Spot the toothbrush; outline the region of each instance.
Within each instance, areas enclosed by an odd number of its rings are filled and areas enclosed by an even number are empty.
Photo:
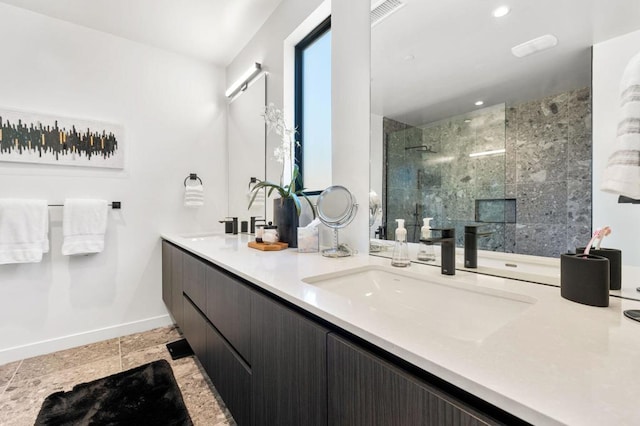
[[[609,226],[605,226],[604,228],[599,228],[595,230],[593,234],[591,239],[585,248],[583,255],[588,255],[593,244],[598,241],[596,249],[599,249],[601,243],[603,238],[607,236],[612,232]]]
[[[600,233],[600,236],[597,241],[595,249],[599,250],[602,242],[605,237],[611,234],[611,229],[609,226],[605,226]]]

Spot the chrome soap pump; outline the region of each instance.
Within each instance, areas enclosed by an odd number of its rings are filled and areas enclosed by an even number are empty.
[[[433,244],[425,241],[431,238],[431,231],[430,222],[433,218],[428,217],[423,219],[423,225],[421,229],[421,240],[417,256],[417,259],[423,261],[435,261],[436,259]]]
[[[410,261],[408,251],[408,245],[406,239],[406,230],[404,227],[404,219],[396,219],[398,226],[395,233],[396,238],[391,265],[397,267],[406,267],[410,266]]]

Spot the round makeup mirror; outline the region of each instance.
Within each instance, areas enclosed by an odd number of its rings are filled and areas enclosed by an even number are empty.
[[[352,251],[343,245],[339,245],[338,234],[338,229],[345,227],[355,218],[358,206],[354,197],[346,187],[335,185],[324,190],[319,196],[317,203],[317,210],[318,216],[321,222],[334,230],[334,236],[333,247],[322,251],[323,256],[330,257],[344,257],[352,255]]]

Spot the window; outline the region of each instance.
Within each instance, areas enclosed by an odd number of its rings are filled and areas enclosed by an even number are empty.
[[[295,155],[296,163],[300,170],[300,176],[298,184],[306,188],[309,194],[318,193],[331,185],[331,42],[330,17],[324,21],[295,46],[295,124],[298,131],[297,140],[301,143],[296,149]]]

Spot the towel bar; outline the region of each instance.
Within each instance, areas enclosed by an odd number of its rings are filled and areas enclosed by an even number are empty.
[[[121,209],[121,202],[119,201],[114,201],[110,203],[107,205],[113,208],[111,209]],[[48,204],[49,207],[62,207],[65,205],[63,204]]]

